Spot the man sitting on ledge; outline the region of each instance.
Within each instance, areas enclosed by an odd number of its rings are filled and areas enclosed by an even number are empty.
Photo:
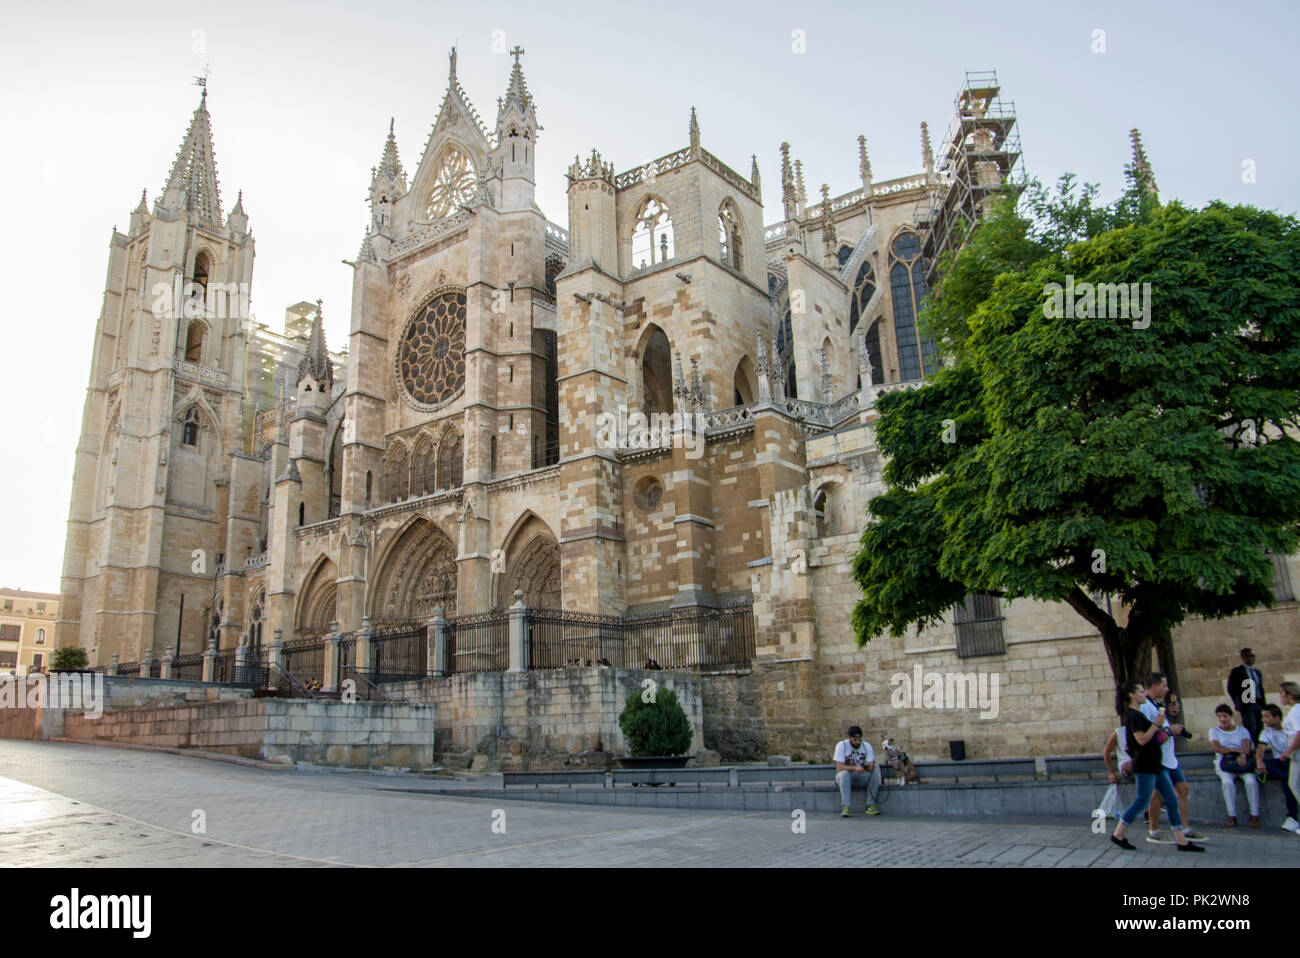
[[[871,745],[863,741],[863,733],[859,726],[854,725],[848,729],[848,739],[838,743],[834,755],[836,766],[836,781],[840,789],[842,804],[841,817],[850,817],[851,789],[856,786],[869,788],[865,814],[869,816],[881,814],[873,801],[881,786],[881,775],[874,762],[874,753]]]

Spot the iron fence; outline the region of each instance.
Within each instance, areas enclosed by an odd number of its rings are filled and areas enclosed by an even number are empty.
[[[426,629],[423,625],[408,625],[394,627],[374,632],[371,638],[371,667],[366,674],[375,683],[407,681],[425,676],[427,668],[427,652],[428,648]]]
[[[755,633],[752,605],[719,608],[692,607],[632,618],[557,610],[532,609],[526,613],[526,625],[529,631],[529,668],[560,668],[570,665],[606,665],[627,668],[691,669],[750,663],[754,657]]]
[[[720,666],[749,664],[755,655],[755,626],[751,604],[718,608],[691,607],[625,620],[622,650],[625,667],[659,667],[665,669],[693,669]]]
[[[219,651],[214,661],[213,682],[226,684],[231,681],[235,662],[235,649]]]
[[[593,665],[607,663],[614,666],[623,666],[624,621],[621,617],[553,609],[529,609],[525,615],[525,625],[529,638],[529,669],[563,668],[572,665]]]
[[[448,671],[455,673],[467,673],[489,671],[505,671],[509,666],[508,638],[509,634],[509,614],[502,609],[482,613],[460,616],[448,621],[446,631]]]
[[[323,683],[325,672],[326,639],[319,637],[287,641],[283,643],[282,668],[305,686],[313,680]]]
[[[203,664],[203,652],[186,655],[176,656],[173,661],[172,670],[172,677],[179,680],[198,681],[202,680]]]

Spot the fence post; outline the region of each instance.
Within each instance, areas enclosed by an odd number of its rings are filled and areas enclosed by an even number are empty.
[[[526,671],[529,664],[529,654],[526,615],[528,610],[523,601],[524,594],[522,590],[514,590],[515,603],[509,608],[509,662],[508,671]]]
[[[372,638],[373,634],[370,617],[366,616],[362,620],[362,628],[356,635],[355,660],[355,668],[363,674],[369,674],[372,669]]]
[[[431,627],[430,636],[432,640],[429,644],[429,653],[431,661],[430,675],[441,676],[448,674],[447,624],[443,609],[435,606]]]
[[[281,629],[276,629],[273,633],[273,640],[270,646],[269,653],[268,684],[271,680],[271,674],[277,666],[283,670],[283,658],[284,646]]]
[[[215,639],[212,639],[203,653],[201,679],[202,682],[212,682],[215,677],[215,663],[217,655]]]
[[[171,679],[173,674],[173,670],[175,654],[175,646],[167,646],[161,659],[160,674],[160,679]]]
[[[322,681],[322,691],[336,691],[338,686],[340,667],[340,644],[339,623],[331,620],[329,633],[325,638],[325,654]]]
[[[235,651],[234,669],[239,675],[243,675],[243,670],[247,664],[250,647],[250,639],[248,633],[245,633],[240,636],[240,641]],[[231,674],[227,678],[232,681],[235,679],[235,674]]]
[[[111,653],[110,662],[110,674],[114,675],[118,675],[118,669],[120,656],[118,652]]]
[[[144,656],[140,661],[137,673],[139,677],[149,678],[151,672],[153,656],[152,649],[145,651]]]

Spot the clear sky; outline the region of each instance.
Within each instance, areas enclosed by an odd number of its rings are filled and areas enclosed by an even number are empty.
[[[395,0],[384,2],[81,2],[24,5],[5,14],[0,43],[0,179],[6,195],[0,264],[5,308],[0,335],[0,398],[6,466],[0,473],[6,547],[0,550],[0,586],[58,592],[73,465],[112,228],[125,229],[143,187],[156,199],[200,95],[191,78],[206,67],[223,213],[242,190],[257,248],[252,292],[255,317],[279,330],[287,304],[321,298],[331,348],[346,341],[353,258],[368,221],[369,170],[380,158],[390,115],[394,117],[401,160],[413,172],[446,89],[449,46],[457,43],[459,80],[490,127],[509,76],[509,47],[524,46],[523,68],[544,129],[538,144],[538,202],[551,220],[567,225],[564,171],[575,155],[597,147],[620,172],[687,145],[690,106],[699,111],[703,145],[746,177],[757,153],[770,223],[780,218],[779,144],[786,139],[803,164],[812,201],[825,181],[835,196],[859,185],[856,136],[866,134],[877,181],[920,171],[919,122],[927,120],[938,143],[965,71],[995,69],[1019,116],[1027,172],[1049,182],[1068,170],[1100,184],[1107,199],[1120,192],[1130,127],[1140,127],[1162,196],[1198,206],[1216,197],[1294,214],[1299,206],[1296,40],[1300,6],[1293,2],[1047,3],[830,2],[466,3]],[[1254,160],[1255,183],[1242,182],[1246,160]]]

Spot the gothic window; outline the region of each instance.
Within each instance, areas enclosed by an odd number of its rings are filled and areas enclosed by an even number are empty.
[[[265,618],[263,596],[259,591],[250,608],[248,635],[250,651],[255,659],[260,657],[262,642],[263,623]]]
[[[397,357],[397,376],[407,398],[418,408],[428,411],[435,409],[458,396],[465,385],[465,352],[466,298],[464,292],[446,292],[435,297],[418,311],[408,324],[401,337]]]
[[[434,487],[428,483],[429,469],[429,461],[432,456],[431,446],[426,442],[422,442],[415,452],[412,460],[411,493],[413,497],[419,497],[434,491]]]
[[[200,422],[198,412],[196,407],[191,406],[184,418],[182,429],[182,445],[198,448]]]
[[[460,206],[471,202],[476,190],[476,173],[472,163],[462,152],[450,146],[443,155],[427,195],[425,214],[427,220],[438,220],[449,216]]]
[[[864,338],[867,350],[873,384],[879,385],[884,382],[880,337],[879,321],[875,321],[870,325]]]
[[[747,356],[742,358],[737,365],[733,379],[734,404],[738,406],[754,402],[756,394],[754,368],[748,356]]]
[[[300,502],[298,513],[298,525],[300,526],[304,525],[305,517],[305,503]]]
[[[199,321],[193,321],[188,325],[184,358],[186,362],[200,364],[202,357],[202,350],[205,332],[205,324]]]
[[[674,257],[674,234],[671,216],[666,206],[658,198],[650,197],[645,200],[637,214],[633,235],[633,267],[639,269],[664,262]]]
[[[925,278],[929,263],[920,258],[921,250],[916,234],[904,232],[895,239],[891,247],[891,260],[890,279],[895,331],[898,353],[900,380],[905,381],[917,380],[937,366],[937,350],[932,340],[922,335],[917,327],[916,315],[929,289]]]
[[[847,262],[853,251],[851,247],[847,245],[842,245],[839,249],[837,255],[838,262],[841,267]]]
[[[817,537],[822,538],[828,534],[827,511],[827,492],[824,488],[819,490],[813,501],[813,509],[816,532]]]
[[[409,478],[408,457],[403,447],[391,457],[388,465],[387,476],[387,501],[399,501],[407,498],[409,487]]]
[[[329,462],[329,493],[330,499],[328,513],[328,518],[333,518],[339,515],[341,506],[343,451],[343,429],[341,424],[335,431],[330,451]]]
[[[1004,654],[1006,650],[1003,632],[1003,619],[998,597],[979,593],[967,595],[963,603],[954,606],[954,622],[958,657],[964,658]]]
[[[664,332],[656,326],[650,332],[645,341],[641,362],[643,401],[643,410],[646,414],[657,413],[671,413],[673,409],[672,380],[669,342]]]
[[[727,200],[719,210],[718,221],[721,262],[737,270],[742,269],[742,236],[739,216],[732,201]]]
[[[851,297],[849,331],[852,335],[876,290],[874,272],[870,262],[864,262],[859,270],[854,282],[854,290]]]
[[[463,448],[461,436],[455,432],[445,435],[440,445],[438,457],[439,489],[445,489],[457,488],[463,484]]]
[[[372,498],[373,484],[373,472],[368,470],[366,474],[365,485],[365,500],[368,506]]]

